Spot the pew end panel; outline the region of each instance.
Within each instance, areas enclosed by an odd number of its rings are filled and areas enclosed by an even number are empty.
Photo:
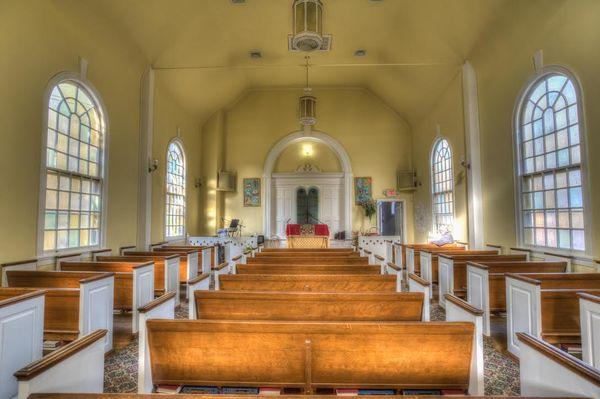
[[[374,255],[374,260],[375,258],[376,263],[380,268],[380,274],[385,274],[386,260],[385,258],[379,255]]]
[[[528,261],[532,260],[532,255],[531,257],[532,252],[530,249],[526,248],[515,247],[511,247],[510,250],[510,254],[517,254],[524,255],[526,256],[526,260]]]
[[[454,288],[454,275],[453,260],[443,257],[438,257],[438,265],[439,281],[438,285],[439,297],[439,305],[443,308],[445,308],[445,295],[454,293],[453,286]]]
[[[202,264],[201,273],[199,270],[199,274],[210,273],[212,268],[212,248],[214,247],[203,247],[201,253]]]
[[[541,291],[539,283],[535,280],[517,275],[507,274],[506,279],[507,322],[507,348],[514,356],[519,357],[520,349],[520,342],[517,337],[517,333],[522,332],[528,333],[538,338],[541,338]]]
[[[155,267],[154,263],[150,263],[142,265],[133,268],[134,294],[135,292],[132,311],[132,333],[134,334],[139,331],[139,325],[138,308],[142,307],[154,300],[154,275]]]
[[[96,330],[106,330],[106,334],[103,334],[105,352],[110,352],[113,347],[113,319],[114,285],[114,275],[105,273],[104,274],[89,278],[81,281],[80,292],[80,310],[79,325],[80,337],[87,335]]]
[[[152,393],[153,388],[150,365],[150,358],[147,335],[146,322],[152,319],[169,319],[171,320],[175,318],[175,308],[176,304],[174,292],[169,292],[154,300],[142,307],[138,308],[139,314],[138,355],[138,393]]]
[[[491,334],[490,327],[489,285],[489,274],[487,268],[478,267],[469,261],[467,264],[467,302],[474,307],[483,310],[483,334],[487,336]]]
[[[91,260],[93,261],[97,261],[98,256],[111,256],[112,254],[112,249],[108,248],[102,248],[104,249],[100,249],[92,251],[91,252]],[[64,261],[64,260],[65,259],[61,260]]]
[[[475,328],[475,336],[473,343],[470,380],[469,389],[469,394],[475,396],[484,396],[484,354],[483,331],[483,316],[484,312],[480,309],[474,307],[465,301],[451,294],[446,294],[446,321],[451,322],[470,322],[474,324]]]
[[[406,259],[406,265],[407,273],[410,274],[414,274],[415,272],[415,251],[413,248],[409,247],[405,247]]]
[[[519,332],[517,338],[521,342],[519,346],[521,351],[520,362],[520,373],[521,395],[526,396],[550,397],[571,396],[578,396],[600,398],[600,371],[592,367],[563,351],[527,333]]]
[[[420,263],[420,276],[426,281],[433,283],[432,257],[432,253],[425,251],[419,251]],[[431,299],[433,295],[432,290],[430,290]]]
[[[18,381],[18,399],[27,399],[31,394],[56,392],[69,393],[102,393],[104,382],[104,339],[108,332],[104,330],[97,330],[68,344],[63,347],[17,371],[14,375]]]
[[[230,268],[229,263],[225,262],[221,264],[220,264],[215,268],[214,273],[214,287],[215,291],[220,289],[219,283],[220,279],[219,276],[224,275],[230,274]],[[193,297],[190,297],[190,303],[193,299]]]
[[[188,314],[189,319],[196,319],[195,297],[194,292],[199,290],[210,291],[210,274],[205,273],[189,281],[187,285],[189,301]],[[220,279],[216,276],[216,282]]]
[[[423,299],[423,308],[422,321],[426,322],[430,321],[430,296],[431,284],[420,277],[414,274],[408,274],[408,282],[409,292],[422,292],[424,296]]]
[[[12,398],[18,395],[18,383],[13,374],[24,366],[41,358],[43,354],[44,316],[44,299],[45,291],[33,289],[19,289],[1,288],[0,293],[0,398]]]
[[[579,294],[580,316],[581,336],[582,344],[582,356],[584,362],[596,368],[600,368],[600,297],[598,296],[582,293]]]
[[[31,259],[27,260],[20,261],[7,263],[0,265],[1,271],[1,277],[2,287],[8,287],[8,283],[7,274],[8,271],[19,270],[29,270],[33,271],[38,269],[37,268],[38,263],[37,259]]]
[[[60,255],[55,257],[55,270],[60,271],[61,267],[60,266],[62,262],[68,262],[72,261],[74,262],[83,260],[83,254],[81,253],[73,253],[75,254],[70,254]]]

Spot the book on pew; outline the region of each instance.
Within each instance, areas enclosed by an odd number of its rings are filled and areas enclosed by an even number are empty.
[[[233,394],[231,395],[240,394],[247,394],[256,395],[260,392],[258,388],[250,387],[223,387],[222,389],[222,393],[225,394]]]
[[[358,395],[394,395],[396,394],[395,390],[391,389],[359,389],[358,391]]]
[[[47,340],[43,342],[43,349],[48,350],[54,350],[60,347],[61,341],[57,340]]]
[[[177,394],[182,390],[182,386],[180,385],[158,385],[156,388],[156,393],[163,394]]]
[[[434,390],[414,389],[406,389],[402,391],[402,395],[422,395],[433,396],[437,396],[441,395],[441,391],[433,389]]]
[[[339,388],[335,390],[337,396],[357,396],[359,391],[358,389],[353,389]]]
[[[220,390],[218,387],[214,386],[191,386],[186,385],[182,389],[180,393],[185,394],[207,395],[208,394],[220,394]]]
[[[571,355],[580,359],[582,358],[582,349],[581,344],[575,343],[561,343],[560,345],[559,343],[559,348],[563,351],[568,353]]]
[[[274,396],[281,395],[282,393],[282,388],[276,387],[260,387],[259,390],[259,394],[261,395],[270,396]]]

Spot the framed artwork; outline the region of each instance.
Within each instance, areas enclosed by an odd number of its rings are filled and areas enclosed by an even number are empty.
[[[355,203],[359,204],[367,200],[372,199],[372,177],[354,177],[354,183]]]
[[[243,178],[243,207],[261,207],[261,178]]]

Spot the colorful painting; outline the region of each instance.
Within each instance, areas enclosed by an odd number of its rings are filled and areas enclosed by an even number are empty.
[[[372,177],[354,177],[355,204],[359,204],[365,201],[372,199]]]
[[[244,178],[243,181],[243,207],[261,207],[261,178]]]

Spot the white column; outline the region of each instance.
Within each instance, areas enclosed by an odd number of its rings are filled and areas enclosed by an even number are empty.
[[[346,235],[346,239],[352,239],[352,215],[353,193],[353,173],[344,173],[344,222]]]
[[[272,213],[271,208],[271,204],[272,180],[270,175],[263,175],[264,195],[264,202],[263,227],[263,232],[265,236],[265,239],[269,239],[271,235],[271,215]]]
[[[468,211],[468,219],[469,243],[471,248],[483,248],[484,240],[482,181],[479,118],[478,99],[478,88],[476,74],[472,65],[467,60],[462,68],[463,84],[463,96],[465,128],[465,136],[467,160],[469,167],[467,171]]]
[[[152,154],[153,125],[154,117],[154,71],[150,66],[142,76],[141,93],[140,131],[139,142],[139,150],[138,209],[137,248],[146,250],[151,243],[151,209],[152,177],[148,169]]]

